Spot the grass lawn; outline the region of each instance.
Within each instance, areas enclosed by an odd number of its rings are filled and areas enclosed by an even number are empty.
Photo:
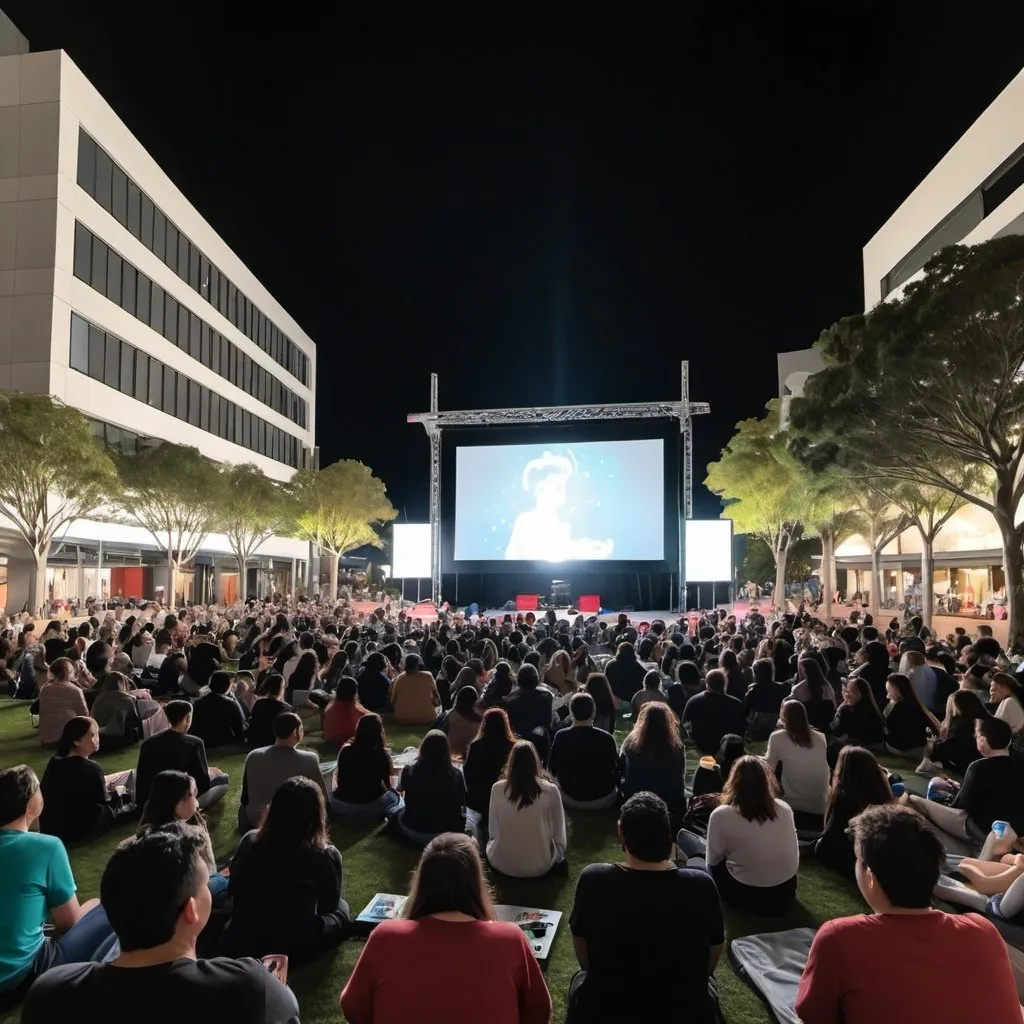
[[[614,812],[589,813],[569,812],[569,878],[533,880],[493,878],[498,902],[559,909],[569,914],[577,875],[588,863],[619,860],[622,854],[614,837]],[[376,891],[405,893],[418,853],[377,834],[377,827],[359,828],[332,823],[332,836],[344,859],[344,894],[356,914]],[[769,921],[726,910],[727,936],[733,938],[752,933],[816,924],[830,918],[860,912],[866,909],[854,885],[821,868],[812,858],[805,858],[800,871],[797,903],[787,917]],[[337,998],[363,946],[359,941],[348,941],[335,953],[291,974],[290,983],[300,1003],[302,1019],[307,1024],[341,1020]],[[0,700],[0,767],[26,762],[41,776],[50,753],[40,750],[35,730],[30,727],[27,703]],[[245,752],[235,747],[211,751],[209,761],[231,776],[230,792],[207,816],[218,857],[229,855],[237,841],[235,826]],[[724,1012],[730,1024],[759,1024],[770,1020],[766,1009],[723,957],[717,970]],[[123,826],[92,845],[69,851],[81,899],[97,896],[102,872],[111,849],[132,831],[130,826]],[[544,972],[555,1004],[555,1021],[563,1020],[565,993],[576,964],[567,922],[563,919]],[[135,767],[137,747],[96,758],[106,773]],[[420,731],[392,729],[388,738],[396,750],[418,742]],[[336,752],[312,735],[304,745],[320,749],[326,760]],[[638,920],[637,956],[642,958],[642,921]],[[691,770],[696,764],[696,756],[689,757]],[[16,1022],[17,1015],[3,1019]]]

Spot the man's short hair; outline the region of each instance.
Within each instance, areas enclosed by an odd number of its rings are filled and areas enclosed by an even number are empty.
[[[26,812],[29,802],[39,787],[39,781],[32,769],[24,763],[0,770],[0,827],[20,819]]]
[[[705,679],[705,685],[707,690],[712,692],[721,693],[725,691],[727,681],[725,673],[720,669],[715,668],[707,672]]]
[[[305,631],[299,635],[299,645],[300,649],[307,650],[313,647],[315,638],[313,632]]]
[[[596,704],[592,696],[588,693],[577,693],[572,696],[569,706],[571,716],[574,721],[587,721],[593,718],[596,713]]]
[[[172,646],[173,640],[170,630],[166,628],[162,628],[157,630],[154,637],[154,642],[156,646]]]
[[[294,712],[283,712],[274,719],[273,726],[273,731],[276,739],[286,739],[290,737],[298,730],[302,728],[302,722],[300,716]]]
[[[192,704],[186,700],[173,700],[164,705],[164,712],[171,726],[177,726],[189,716],[192,714]]]
[[[181,822],[173,822],[149,830],[122,842],[110,857],[102,876],[100,887],[101,902],[123,951],[147,950],[166,943],[173,937],[177,921],[187,901],[197,895],[198,863],[204,856],[207,841],[203,829]]]
[[[944,847],[935,830],[925,818],[912,809],[895,805],[875,805],[850,820],[849,830],[859,859],[871,870],[889,901],[896,907],[908,909],[922,909],[930,906],[934,887],[938,881],[945,858]]]
[[[217,694],[227,694],[230,688],[232,681],[232,674],[226,671],[215,671],[211,676],[208,685],[211,692]]]
[[[673,838],[671,819],[667,805],[662,798],[649,791],[640,791],[625,801],[620,811],[619,825],[626,850],[638,860],[649,863],[655,863],[668,859],[671,853]]]
[[[1012,741],[1012,729],[1008,722],[994,716],[989,716],[976,719],[976,731],[983,736],[992,750],[1003,750],[1009,747]]]

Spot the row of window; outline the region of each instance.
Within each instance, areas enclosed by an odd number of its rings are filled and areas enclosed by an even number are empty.
[[[175,273],[272,358],[305,385],[309,387],[309,360],[305,353],[265,316],[176,226],[94,140],[87,132],[80,128],[77,178],[80,186]]]
[[[72,312],[70,339],[70,367],[150,406],[241,446],[295,468],[300,467],[303,450],[300,439],[271,424],[119,338],[105,331]]]
[[[285,386],[277,378],[127,261],[81,223],[76,221],[74,271],[76,276],[216,373],[303,428],[307,427],[307,403]]]

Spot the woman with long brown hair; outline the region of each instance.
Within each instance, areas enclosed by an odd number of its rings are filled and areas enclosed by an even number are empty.
[[[341,1010],[352,1024],[403,1024],[410,1020],[432,1021],[448,1019],[462,1007],[466,1016],[496,1024],[548,1024],[552,1009],[550,995],[526,934],[516,924],[496,922],[476,843],[463,835],[446,833],[434,838],[425,848],[412,881],[409,897],[398,919],[384,921],[373,930],[340,997]]]
[[[821,830],[830,777],[825,736],[809,724],[805,705],[796,700],[787,700],[782,705],[780,715],[781,728],[772,733],[768,741],[766,760],[780,782],[787,802],[793,810],[798,827]]]
[[[558,787],[542,768],[534,744],[520,739],[512,747],[502,777],[492,788],[489,802],[487,856],[493,868],[503,873],[516,877],[540,877],[564,860],[567,841],[564,811]]]
[[[336,787],[331,797],[329,809],[331,816],[340,820],[361,821],[378,820],[397,812],[402,806],[401,798],[392,786],[393,765],[387,746],[387,739],[380,716],[371,712],[363,715],[357,722],[354,735],[339,751],[336,773]]]
[[[542,682],[554,691],[560,697],[576,690],[572,674],[572,664],[569,654],[564,650],[559,650],[554,652],[542,675]]]
[[[854,848],[847,831],[850,821],[870,806],[888,803],[892,800],[891,788],[883,770],[873,755],[863,747],[852,745],[840,749],[827,798],[824,831],[815,846],[815,855],[825,866],[853,879],[856,858]]]
[[[885,738],[886,746],[898,752],[912,755],[923,754],[929,727],[938,735],[942,725],[925,706],[907,676],[899,673],[891,673],[887,679],[886,689],[889,700],[883,712],[885,723]]]
[[[229,888],[233,911],[222,938],[227,956],[260,958],[272,953],[283,953],[296,962],[307,961],[340,944],[348,929],[349,909],[342,897],[342,855],[330,842],[324,799],[320,787],[305,777],[297,776],[288,779],[275,791],[262,827],[245,834],[231,862]]]
[[[512,731],[504,708],[492,707],[484,711],[476,737],[469,744],[463,768],[463,772],[467,793],[467,807],[482,816],[481,829],[486,831],[491,789],[500,777],[516,739]]]
[[[686,799],[684,781],[686,765],[685,750],[676,719],[666,703],[652,702],[643,705],[633,729],[622,744],[623,775],[622,794],[625,800],[640,790],[654,792],[664,800],[673,815],[685,814]]]
[[[799,850],[792,809],[778,797],[778,783],[763,759],[746,754],[734,762],[719,805],[710,816],[706,843],[692,833],[680,831],[677,843],[689,866],[705,868],[714,877],[723,901],[754,914],[774,917],[785,912],[795,898],[799,857]]]

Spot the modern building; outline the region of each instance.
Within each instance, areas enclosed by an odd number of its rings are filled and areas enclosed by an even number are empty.
[[[927,259],[946,246],[957,243],[972,245],[997,237],[1024,232],[1024,70],[1013,79],[869,241],[863,251],[865,310],[898,295],[906,284],[920,274]],[[937,610],[962,615],[993,613],[1000,617],[1005,599],[1000,534],[991,515],[971,504],[954,514],[940,533],[935,546],[935,589]],[[894,603],[904,595],[921,592],[920,540],[915,528],[904,533],[883,551],[885,601]],[[837,547],[837,568],[846,569],[848,592],[870,589],[869,546],[862,537],[854,537]]]
[[[788,421],[789,403],[793,397],[803,397],[803,390],[808,378],[823,367],[821,356],[816,348],[777,353],[778,382],[780,403],[780,422],[784,427]]]
[[[273,479],[284,480],[314,459],[316,353],[314,343],[170,180],[64,51],[31,53],[25,37],[0,12],[0,388],[53,395],[86,413],[97,435],[128,450],[164,440],[191,445],[218,462],[254,463]],[[162,558],[146,531],[78,520],[54,545],[47,582],[50,598],[162,596]],[[211,536],[190,570],[178,579],[177,598],[230,600],[243,592],[292,591],[308,571],[308,544],[287,538],[270,539],[241,582],[224,537]],[[24,603],[30,562],[11,524],[0,521],[0,554],[7,558],[8,611]]]

